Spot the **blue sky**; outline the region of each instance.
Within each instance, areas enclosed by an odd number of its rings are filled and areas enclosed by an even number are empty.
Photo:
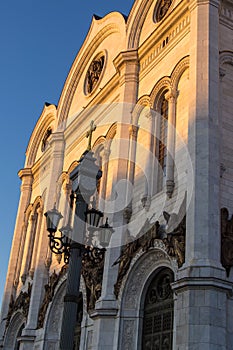
[[[72,63],[87,33],[93,13],[101,16],[116,10],[128,15],[134,0],[123,0],[101,1],[87,0],[83,2],[79,0],[42,0],[38,1],[26,0],[9,0],[0,2],[0,76],[1,130],[0,145],[1,167],[0,178],[1,182],[0,213],[1,224],[0,233],[0,306],[4,287],[9,255],[17,210],[20,190],[20,181],[17,175],[18,170],[24,167],[24,155],[30,135],[43,108],[44,102],[57,104],[64,83]]]

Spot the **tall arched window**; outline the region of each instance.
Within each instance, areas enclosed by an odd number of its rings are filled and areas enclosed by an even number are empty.
[[[173,328],[174,309],[173,294],[171,287],[171,284],[174,280],[173,273],[169,268],[164,268],[158,272],[150,284],[147,291],[145,299],[144,308],[143,326],[142,343],[142,350],[172,350]]]
[[[167,145],[168,123],[168,102],[165,97],[165,93],[162,98],[161,104],[160,115],[160,127],[159,131],[158,150],[158,155],[157,153],[158,160],[160,167],[158,175],[158,190],[162,190],[163,187],[165,183],[166,177],[167,155]]]

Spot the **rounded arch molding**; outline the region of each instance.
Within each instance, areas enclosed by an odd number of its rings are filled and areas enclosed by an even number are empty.
[[[233,52],[231,51],[222,51],[221,53],[220,51],[219,61],[220,67],[221,69],[224,64],[229,64],[233,65]]]
[[[48,105],[48,106],[45,104],[44,108],[40,117],[32,133],[27,147],[26,154],[26,159],[25,168],[30,168],[34,163],[36,159],[37,153],[40,147],[43,138],[45,133],[48,129],[50,126],[53,131],[56,127],[57,119],[56,120],[57,114],[56,105]]]
[[[150,283],[157,272],[163,268],[168,268],[175,274],[177,267],[176,263],[173,261],[163,249],[159,247],[155,247],[145,253],[141,253],[140,257],[136,256],[133,264],[126,277],[125,283],[123,283],[119,296],[121,301],[120,312],[120,340],[119,349],[126,349],[124,348],[134,349],[138,348],[140,343],[140,334],[139,330],[142,325],[141,323],[142,315],[142,304],[144,300],[147,288],[146,288]],[[134,334],[139,334],[137,339]]]
[[[68,117],[69,110],[79,81],[87,66],[89,62],[96,52],[99,46],[106,38],[115,33],[121,33],[120,27],[117,21],[115,22],[117,23],[111,22],[102,28],[94,37],[86,47],[85,49],[81,49],[76,58],[72,66],[65,83],[58,106],[58,126],[59,130],[63,130],[66,125],[66,121]],[[110,21],[112,16],[120,16],[122,21],[123,28],[125,28],[125,20],[122,14],[115,12],[104,17],[106,20],[109,15],[108,21]],[[88,40],[90,35],[91,30],[94,25],[95,19],[93,19],[92,25],[89,33],[86,40]]]
[[[98,137],[95,141],[93,145],[93,149],[95,149],[99,147],[100,145],[104,145],[105,142],[108,141],[111,143],[116,134],[117,128],[117,123],[113,123],[109,128],[106,133],[105,135],[102,135]]]
[[[6,350],[10,350],[14,349],[16,342],[17,338],[21,328],[25,325],[26,321],[26,319],[21,312],[17,311],[11,318],[11,320],[6,332],[4,344],[4,349]]]
[[[144,0],[139,2],[137,2],[132,9],[128,20],[128,41],[127,45],[128,45],[127,49],[134,49],[138,47],[142,28],[148,12],[150,8],[154,2],[154,0]]]
[[[61,326],[65,292],[66,292],[66,287],[67,273],[61,277],[55,290],[54,296],[47,309],[44,323],[45,335],[45,345],[44,349],[50,349],[50,346],[55,346],[56,349],[59,343]],[[83,305],[86,305],[87,302],[86,297],[86,290],[84,281],[81,275],[80,286],[80,291],[82,292],[83,300]],[[84,307],[83,314],[83,321],[87,316],[87,312]]]
[[[143,95],[137,102],[137,103],[134,108],[132,114],[132,125],[138,126],[138,121],[141,113],[144,108],[151,108],[151,99],[149,95]]]
[[[190,61],[189,56],[186,56],[180,60],[176,65],[173,70],[170,76],[166,76],[160,79],[156,84],[152,90],[150,96],[151,104],[157,111],[159,108],[159,102],[163,93],[167,90],[171,92],[173,91],[177,91],[178,84],[181,77],[185,70],[189,68],[189,63]]]

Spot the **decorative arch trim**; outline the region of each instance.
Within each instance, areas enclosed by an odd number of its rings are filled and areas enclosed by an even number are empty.
[[[76,160],[72,162],[69,167],[67,173],[69,174],[74,170],[77,165],[78,167],[79,162]]]
[[[141,253],[141,256],[136,256],[126,277],[126,281],[122,286],[120,294],[121,305],[120,310],[120,332],[121,336],[119,338],[121,342],[119,349],[125,349],[129,345],[129,349],[135,349],[139,347],[140,341],[140,330],[141,324],[140,317],[142,316],[140,313],[142,306],[142,302],[144,299],[146,291],[146,287],[151,281],[153,277],[160,268],[168,268],[175,274],[178,266],[170,258],[163,248],[158,246],[149,250],[147,253]],[[135,334],[138,334],[138,338],[135,338]]]
[[[149,95],[143,95],[137,102],[132,113],[132,124],[136,126],[138,125],[138,121],[141,113],[144,108],[147,107],[151,108],[151,99]]]
[[[190,59],[189,56],[186,56],[178,62],[178,63],[175,67],[171,75],[171,83],[172,89],[177,90],[178,84],[181,77],[185,70],[189,68],[190,63]]]
[[[44,108],[40,117],[34,129],[30,138],[26,152],[26,160],[25,167],[29,167],[28,168],[32,167],[35,161],[36,157],[38,151],[43,137],[47,129],[52,126],[53,123],[55,128],[56,127],[57,115],[56,105],[47,105],[45,104]]]
[[[231,51],[224,51],[220,52],[219,62],[220,66],[221,69],[224,64],[229,64],[233,65],[233,52]]]
[[[58,125],[59,129],[63,130],[66,125],[66,120],[67,120],[69,111],[77,86],[82,75],[92,57],[96,52],[99,46],[106,38],[115,33],[121,33],[122,31],[121,27],[125,29],[125,19],[123,15],[117,12],[113,12],[106,16],[102,19],[97,19],[94,17],[88,34],[82,48],[78,54],[71,68],[65,83],[58,106],[58,112],[59,118]],[[87,43],[90,39],[92,31],[94,26],[101,25],[101,21],[108,23],[93,37],[89,43]]]
[[[127,24],[128,37],[127,41],[128,49],[134,49],[138,47],[142,28],[146,18],[148,12],[154,0],[144,0],[140,2],[138,0],[134,5],[130,13]]]
[[[159,104],[161,100],[161,98],[165,91],[173,89],[172,88],[171,78],[169,77],[163,77],[163,78],[159,80],[153,89],[150,96],[151,97],[151,101],[156,111],[159,110]]]
[[[22,313],[18,311],[12,315],[10,323],[6,331],[4,343],[4,349],[14,349],[15,344],[17,339],[18,333],[19,332],[21,327],[26,323],[26,319]]]

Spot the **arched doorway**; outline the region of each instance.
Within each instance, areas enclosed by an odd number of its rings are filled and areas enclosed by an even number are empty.
[[[174,309],[173,292],[171,288],[171,284],[174,280],[173,272],[168,268],[163,268],[157,273],[151,282],[147,290],[145,298],[144,307],[142,339],[142,350],[172,350],[173,329]]]

